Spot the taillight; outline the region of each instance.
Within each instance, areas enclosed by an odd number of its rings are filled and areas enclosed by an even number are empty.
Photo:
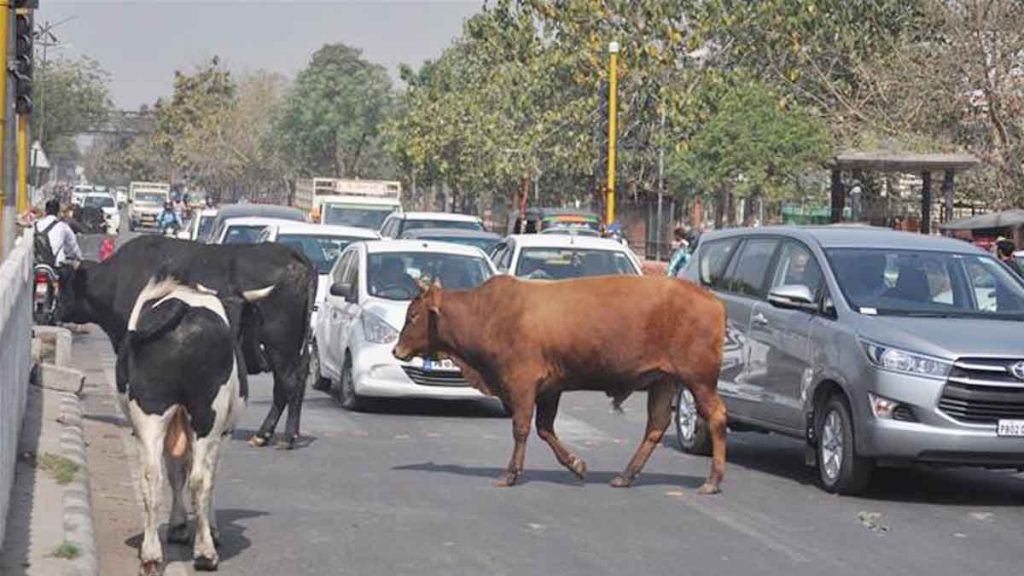
[[[35,284],[47,284],[49,280],[48,275],[45,271],[37,271],[35,274]]]

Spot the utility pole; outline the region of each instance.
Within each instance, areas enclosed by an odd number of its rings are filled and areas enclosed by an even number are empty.
[[[664,142],[660,142],[659,147],[658,170],[658,190],[657,211],[656,234],[656,259],[660,262],[662,253],[663,211],[664,175]],[[664,139],[664,128],[666,116],[666,112],[664,106],[662,106],[660,121],[660,130],[661,138]]]
[[[9,75],[6,65],[9,59],[12,21],[10,17],[13,9],[10,4],[5,3],[0,8],[0,47],[4,69],[0,76],[0,100],[3,104],[0,108],[0,133],[3,146],[0,156],[0,263],[4,260],[13,247],[15,215],[15,196],[12,189],[8,185],[7,172],[11,154],[7,144],[7,133],[10,128],[7,119],[7,113],[10,108],[8,99],[7,82]]]
[[[615,216],[616,139],[617,129],[617,58],[620,47],[618,43],[613,41],[608,46],[610,58],[609,62],[608,127],[608,135],[606,209],[606,226],[610,226],[614,222]]]

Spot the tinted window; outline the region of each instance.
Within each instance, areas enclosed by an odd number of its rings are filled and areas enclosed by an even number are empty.
[[[266,226],[233,226],[228,229],[223,244],[252,244],[257,242],[261,234]]]
[[[325,207],[321,223],[332,225],[342,225],[377,230],[394,209],[390,206],[377,206],[334,204],[329,204]]]
[[[410,220],[406,219],[402,227],[402,232],[415,229],[436,228],[443,228],[469,230],[474,230],[479,231],[484,229],[479,222],[471,221],[433,220]]]
[[[325,274],[329,272],[334,262],[340,254],[356,238],[332,236],[294,235],[284,234],[278,236],[277,242],[290,247],[304,254],[316,267],[318,274]]]
[[[728,290],[742,294],[754,296],[759,296],[764,294],[766,276],[772,257],[779,243],[779,239],[750,239],[745,242],[736,264],[732,267],[731,272],[725,283]]]
[[[771,285],[771,289],[786,285],[799,285],[806,286],[812,295],[816,297],[823,283],[823,277],[819,266],[810,250],[799,242],[785,242]]]
[[[369,254],[367,261],[367,289],[370,295],[391,300],[412,300],[420,291],[417,280],[430,281],[438,281],[443,288],[457,290],[474,288],[488,279],[492,274],[485,258],[452,254],[421,252],[402,253],[398,252],[390,253]]]
[[[605,275],[635,275],[639,273],[625,254],[621,252],[605,250],[585,250],[569,248],[524,248],[520,254],[515,273],[517,277],[531,279],[552,280]]]
[[[699,259],[699,269],[701,284],[718,287],[734,249],[738,243],[738,239],[734,238],[707,242],[701,247]]]

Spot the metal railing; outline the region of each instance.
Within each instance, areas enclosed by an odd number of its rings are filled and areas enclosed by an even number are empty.
[[[25,410],[31,365],[32,307],[33,236],[31,230],[26,230],[16,242],[14,247],[0,266],[0,543],[4,539],[6,519],[9,507],[10,492],[14,479],[19,434]]]

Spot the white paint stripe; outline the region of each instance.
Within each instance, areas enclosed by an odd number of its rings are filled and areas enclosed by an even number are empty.
[[[593,442],[610,443],[614,442],[614,438],[610,435],[591,425],[565,412],[561,412],[557,415],[554,426],[555,432],[562,441],[576,443],[583,443],[589,441]]]

